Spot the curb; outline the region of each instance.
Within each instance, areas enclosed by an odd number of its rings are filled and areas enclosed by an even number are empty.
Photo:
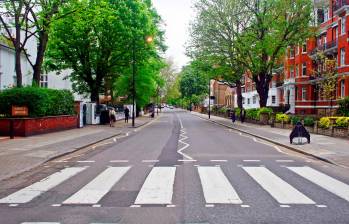
[[[196,114],[190,113],[193,115],[206,120],[212,123],[214,123],[240,132],[257,138],[261,139],[274,144],[288,149],[314,158],[330,164],[343,167],[343,165],[337,164],[337,163],[333,161],[314,154],[306,152],[302,150],[296,148],[276,141],[269,138],[251,133],[229,125],[225,124],[212,120],[208,119]]]
[[[83,149],[99,143],[109,139],[113,138],[122,134],[124,133],[120,131],[119,133],[106,137],[92,143],[91,143],[75,148],[71,151],[59,154],[40,162],[28,168],[21,170],[14,174],[11,174],[0,179],[0,181],[3,181],[12,178],[25,172],[27,172],[41,165],[56,159],[76,152]],[[145,122],[144,123],[134,127],[135,129],[143,126],[149,123],[154,120],[150,120]]]

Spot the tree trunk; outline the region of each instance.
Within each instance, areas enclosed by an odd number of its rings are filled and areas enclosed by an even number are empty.
[[[95,102],[95,103],[99,104],[99,89],[97,85],[93,84],[92,85],[91,87],[90,85],[91,94],[90,96],[91,102]]]
[[[236,81],[236,86],[237,102],[238,106],[241,110],[243,107],[243,102],[242,104],[243,99],[242,94],[241,82],[239,80],[237,83]]]
[[[16,86],[18,87],[22,87],[22,78],[21,61],[21,51],[20,49],[16,49],[15,52],[15,63],[16,79]]]
[[[259,95],[259,103],[261,108],[267,106],[267,103],[269,91],[269,84],[271,80],[271,76],[268,75],[264,73],[261,73],[254,77],[254,80],[256,84],[256,89]]]
[[[33,86],[39,86],[42,67],[44,56],[46,49],[48,41],[48,35],[46,31],[41,31],[40,33],[39,44],[38,42],[37,52],[36,61],[33,67],[33,78],[32,82]]]

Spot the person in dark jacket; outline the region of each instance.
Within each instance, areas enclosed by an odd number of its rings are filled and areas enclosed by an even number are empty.
[[[124,111],[125,117],[125,123],[128,123],[129,118],[129,114],[130,112],[128,108],[129,107],[125,107]]]
[[[236,120],[236,115],[235,110],[232,110],[231,115],[231,119],[233,123],[234,124]]]

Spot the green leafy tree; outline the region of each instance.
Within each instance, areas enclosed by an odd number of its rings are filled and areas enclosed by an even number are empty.
[[[132,48],[136,49],[134,55],[138,65],[143,65],[147,59],[158,57],[157,50],[162,48],[162,37],[157,27],[160,18],[156,16],[155,12],[148,1],[118,0],[83,0],[70,3],[69,7],[63,9],[70,12],[72,8],[84,8],[85,10],[74,13],[54,22],[52,32],[52,38],[49,45],[49,50],[47,54],[47,67],[53,70],[71,68],[72,72],[69,78],[73,81],[73,89],[77,92],[90,94],[91,101],[99,102],[99,94],[106,88],[105,82],[112,82],[109,86],[116,82],[121,75],[127,75],[131,74],[132,56]],[[154,37],[154,41],[150,44],[146,44],[146,37]],[[141,74],[143,68],[139,68]]]
[[[190,104],[195,103],[193,104],[198,105],[203,100],[205,96],[208,92],[208,80],[206,75],[193,64],[191,64],[183,68],[181,73],[180,80],[180,91],[183,98],[187,99],[190,103]]]
[[[234,47],[240,55],[237,59],[245,68],[245,70],[251,72],[253,80],[256,84],[256,89],[258,93],[261,107],[265,107],[267,103],[270,80],[272,80],[273,70],[277,65],[280,58],[284,53],[287,47],[302,43],[312,34],[310,24],[312,20],[312,12],[313,6],[311,0],[238,0],[243,8],[242,9],[244,16],[239,18],[239,27],[234,44]]]

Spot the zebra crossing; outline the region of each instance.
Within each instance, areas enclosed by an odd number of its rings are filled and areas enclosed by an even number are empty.
[[[240,182],[233,177],[228,178],[224,171],[224,167],[218,166],[193,166],[200,181],[200,185],[201,189],[196,190],[201,193],[207,207],[212,207],[216,204],[239,205],[242,207],[249,207],[252,205],[244,205],[244,198],[241,198],[242,192],[237,191],[236,186]],[[289,205],[315,205],[318,207],[327,207],[316,203],[316,198],[312,198],[303,193],[286,180],[273,173],[273,171],[263,166],[245,166],[237,168],[258,185],[275,201],[280,204],[280,207],[289,207]],[[165,166],[159,167],[155,166],[150,170],[130,207],[140,207],[143,205],[168,205],[165,207],[177,207],[173,203],[175,189],[176,175],[179,167],[173,166]],[[100,203],[102,199],[108,196],[114,186],[118,184],[122,179],[130,173],[132,166],[121,166],[119,167],[109,167],[99,173],[96,177],[76,191],[68,193],[68,197],[54,206],[57,207],[67,205],[90,205],[94,207],[101,207]],[[45,178],[4,197],[0,199],[0,204],[7,204],[12,207],[30,202],[49,191],[54,190],[58,185],[69,184],[69,181],[90,167],[84,166],[82,167],[69,167],[52,174]],[[287,166],[286,172],[296,174],[308,184],[313,184],[342,199],[349,202],[349,185],[315,169],[308,166]]]

